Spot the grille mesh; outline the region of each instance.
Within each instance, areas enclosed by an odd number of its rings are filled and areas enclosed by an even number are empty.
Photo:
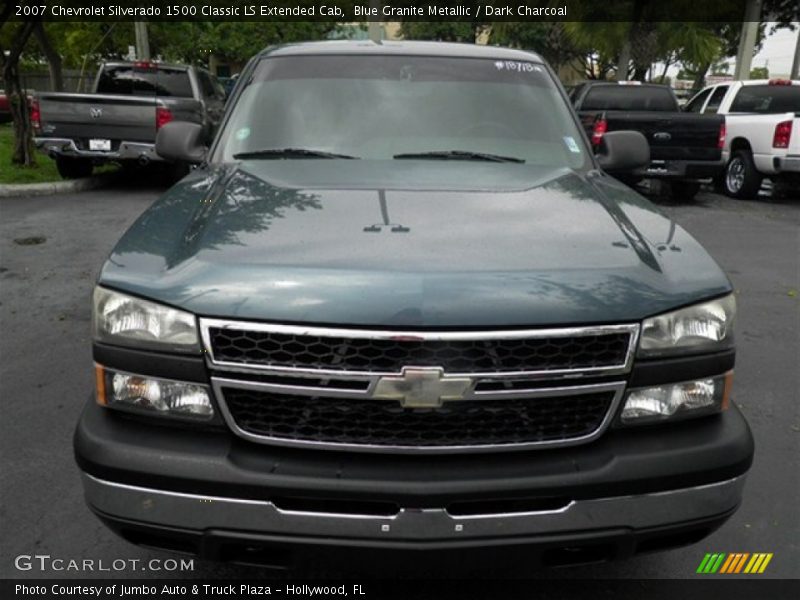
[[[519,339],[449,341],[422,341],[326,337],[211,327],[209,333],[215,360],[226,362],[282,367],[375,372],[400,372],[403,366],[440,366],[447,372],[461,372],[465,373],[564,370],[619,366],[625,363],[630,337],[629,332],[615,332],[584,336]]]
[[[223,394],[230,413],[239,428],[250,434],[284,440],[380,446],[436,447],[514,444],[566,440],[591,434],[599,428],[614,396],[614,392],[606,392],[545,398],[447,402],[439,409],[407,409],[392,401],[344,399],[312,397],[229,388],[223,388]]]

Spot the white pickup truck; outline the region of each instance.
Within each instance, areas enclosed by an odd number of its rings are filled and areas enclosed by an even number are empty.
[[[776,184],[785,185],[795,190],[800,189],[800,81],[772,79],[724,82],[704,89],[692,98],[684,109],[688,112],[726,115],[726,139],[723,151],[726,168],[718,183],[729,196],[737,198],[752,198],[756,196],[765,177],[769,177]]]

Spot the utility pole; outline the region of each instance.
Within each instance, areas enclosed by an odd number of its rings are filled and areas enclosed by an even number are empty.
[[[381,22],[378,17],[370,17],[368,21],[368,31],[369,39],[374,42],[379,43],[381,42]],[[381,13],[381,0],[370,0],[370,6],[371,12],[376,12],[379,16]]]
[[[762,4],[762,0],[748,0],[746,5],[744,19],[741,32],[734,75],[734,80],[746,80],[750,78],[750,73],[757,35],[760,22]]]
[[[150,60],[150,52],[148,31],[146,22],[142,21],[134,21],[136,50],[137,60],[141,60],[145,61]]]
[[[791,79],[800,79],[800,31],[798,34],[795,50],[794,56],[793,63],[790,76]]]

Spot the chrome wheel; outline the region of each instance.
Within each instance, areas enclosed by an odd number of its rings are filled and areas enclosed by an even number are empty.
[[[731,160],[728,166],[726,174],[726,186],[729,192],[734,193],[738,193],[743,187],[745,179],[745,165],[742,159],[738,157]]]

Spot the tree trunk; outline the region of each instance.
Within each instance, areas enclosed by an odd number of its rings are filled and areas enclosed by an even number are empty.
[[[646,78],[647,72],[649,68],[647,65],[634,65],[634,71],[632,79],[636,81],[645,82]]]
[[[52,91],[57,92],[61,92],[64,90],[62,70],[62,60],[60,54],[54,49],[42,22],[38,22],[34,28],[33,33],[48,63]]]
[[[620,81],[625,81],[628,77],[628,70],[631,54],[631,44],[629,39],[627,39],[621,48],[616,70],[615,80]]]
[[[665,83],[668,71],[672,63],[671,58],[672,57],[667,57],[664,62],[664,66],[660,79],[659,83]]]
[[[32,129],[29,116],[29,108],[26,94],[22,88],[19,72],[19,58],[26,43],[31,35],[37,22],[27,21],[21,24],[11,37],[11,48],[7,51],[0,46],[0,61],[6,94],[8,99],[13,122],[14,138],[11,162],[18,165],[31,166],[36,165],[32,136]]]
[[[706,74],[711,66],[711,63],[703,63],[698,66],[693,83],[692,90],[696,92],[700,90],[704,87]]]

